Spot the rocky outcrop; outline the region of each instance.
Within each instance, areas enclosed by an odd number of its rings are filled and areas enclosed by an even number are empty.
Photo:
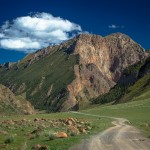
[[[4,67],[8,69],[11,69],[15,63],[9,62],[5,63],[3,63],[5,64],[0,67]]]
[[[117,82],[120,78],[123,71],[127,67],[147,58],[148,55],[143,48],[126,35],[120,33],[116,33],[105,37],[102,37],[97,35],[83,34],[78,36],[75,41],[72,45],[74,53],[79,55],[80,59],[79,64],[74,67],[76,78],[70,85],[68,85],[69,96],[68,100],[64,104],[62,110],[66,110],[74,108],[73,106],[80,105],[83,107],[89,102],[89,99],[97,97],[97,96],[108,92]]]

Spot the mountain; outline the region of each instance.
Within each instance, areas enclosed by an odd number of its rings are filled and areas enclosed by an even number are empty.
[[[21,95],[28,99],[36,108],[41,109],[46,109],[50,111],[58,111],[75,110],[86,107],[90,104],[90,100],[98,97],[107,93],[119,83],[122,79],[122,82],[127,80],[122,78],[125,70],[129,67],[134,65],[138,63],[143,63],[149,55],[140,45],[135,42],[128,36],[124,34],[120,33],[117,33],[104,37],[97,35],[87,34],[83,34],[79,35],[74,38],[59,45],[51,46],[28,55],[23,59],[19,62],[14,64],[8,63],[1,65],[0,72],[0,82],[11,89],[16,95]]]
[[[3,114],[31,114],[35,113],[34,109],[30,103],[26,100],[23,98],[19,96],[17,97],[6,87],[0,84],[0,112],[1,116]]]

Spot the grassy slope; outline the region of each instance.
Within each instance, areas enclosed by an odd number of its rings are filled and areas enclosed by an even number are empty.
[[[71,83],[74,78],[74,66],[77,62],[77,56],[75,55],[69,55],[66,53],[62,51],[56,51],[51,55],[49,55],[42,59],[34,63],[28,67],[24,69],[24,62],[20,62],[18,71],[17,69],[16,71],[16,66],[9,70],[3,69],[0,70],[0,82],[6,85],[11,82],[14,86],[15,84],[15,89],[17,89],[16,94],[21,94],[25,92],[27,99],[31,101],[36,107],[41,109],[43,108],[47,108],[52,110],[57,111],[60,109],[61,104],[64,100],[67,95],[66,86],[70,83]],[[25,83],[26,87],[25,89],[19,91],[19,87],[24,83]],[[51,95],[47,97],[47,94],[51,87],[52,87]],[[60,97],[62,98],[57,98]]]
[[[140,96],[142,94],[146,92],[149,92],[150,90],[150,74],[147,75],[140,79],[133,85],[128,88],[125,94],[121,99],[121,102],[125,102],[130,100],[134,100],[134,97]]]

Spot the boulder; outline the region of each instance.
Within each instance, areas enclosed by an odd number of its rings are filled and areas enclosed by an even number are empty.
[[[63,132],[58,132],[57,134],[56,132],[56,137],[61,138],[67,138],[68,137],[67,133]]]

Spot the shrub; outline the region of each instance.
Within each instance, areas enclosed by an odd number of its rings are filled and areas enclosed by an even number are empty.
[[[12,136],[8,137],[7,137],[4,142],[5,144],[9,144],[14,142],[14,137]]]
[[[70,136],[74,136],[77,135],[73,132],[70,132],[69,134]]]
[[[52,133],[50,133],[48,137],[49,140],[55,140],[56,139],[56,135]]]

